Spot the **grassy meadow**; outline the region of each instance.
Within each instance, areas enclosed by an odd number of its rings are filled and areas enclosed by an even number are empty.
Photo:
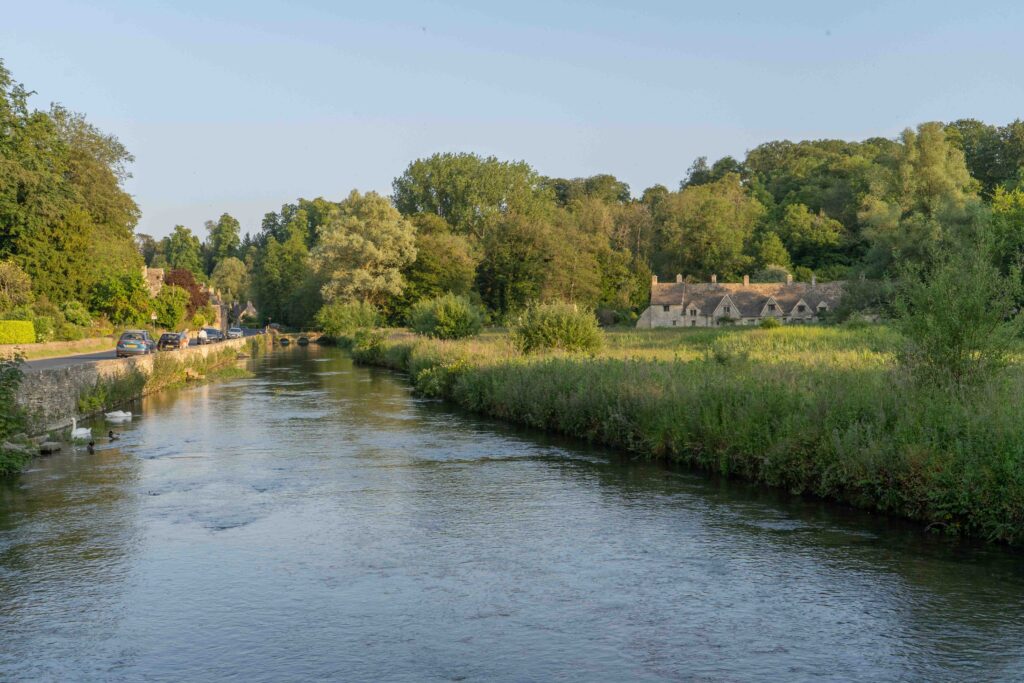
[[[796,326],[772,329],[626,330],[606,332],[603,350],[588,356],[555,353],[523,355],[515,351],[504,332],[488,332],[467,341],[437,341],[402,332],[361,336],[352,348],[357,360],[406,372],[420,394],[443,398],[475,412],[628,450],[642,457],[661,458],[724,474],[918,520],[935,530],[1011,543],[1024,542],[1024,416],[1020,409],[1024,380],[1024,363],[1019,355],[999,377],[967,397],[915,385],[904,378],[894,362],[900,335],[886,326]]]

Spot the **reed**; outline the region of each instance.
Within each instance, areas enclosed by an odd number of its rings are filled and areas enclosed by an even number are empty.
[[[1000,376],[966,397],[906,381],[894,361],[901,337],[888,327],[871,326],[858,328],[816,327],[762,330],[628,331],[608,333],[604,351],[592,356],[566,354],[520,355],[502,333],[488,333],[467,342],[446,342],[396,334],[377,336],[372,354],[359,344],[352,349],[357,359],[407,372],[417,392],[450,400],[468,410],[626,450],[643,457],[661,458],[732,476],[925,522],[933,529],[1010,543],[1024,542],[1024,416],[1018,408],[1024,384],[1024,367],[1018,357]]]

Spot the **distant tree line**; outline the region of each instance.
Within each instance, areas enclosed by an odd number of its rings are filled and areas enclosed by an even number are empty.
[[[470,298],[498,321],[539,301],[566,301],[603,310],[609,319],[627,318],[646,305],[651,274],[691,278],[777,280],[791,273],[796,279],[885,279],[909,264],[926,267],[937,251],[966,243],[991,242],[996,265],[1006,274],[1019,268],[1024,252],[1024,121],[997,127],[973,120],[925,123],[893,139],[772,141],[750,150],[743,159],[695,160],[675,190],[657,184],[638,193],[611,174],[572,179],[545,177],[527,163],[465,153],[442,153],[414,161],[394,180],[390,197],[354,191],[342,199],[300,199],[266,215],[258,229],[244,234],[238,220],[226,213],[206,223],[203,238],[181,224],[162,240],[133,232],[140,212],[122,186],[132,157],[117,140],[57,105],[44,112],[29,109],[28,94],[0,65],[0,307],[76,317],[136,318],[143,308],[141,264],[191,274],[193,283],[213,286],[229,301],[253,299],[263,318],[294,326],[310,325],[324,304],[372,304],[386,320],[400,322],[417,302],[449,293]],[[878,289],[858,294],[866,305],[885,297]]]

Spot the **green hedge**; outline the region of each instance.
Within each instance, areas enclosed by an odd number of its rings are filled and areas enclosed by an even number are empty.
[[[31,321],[9,320],[0,320],[0,344],[28,344],[36,342],[36,335],[34,326]]]

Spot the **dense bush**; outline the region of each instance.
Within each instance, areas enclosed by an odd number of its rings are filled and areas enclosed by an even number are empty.
[[[371,329],[378,326],[380,319],[379,313],[373,305],[364,301],[350,303],[336,302],[324,305],[317,313],[315,319],[317,325],[324,335],[336,339],[343,336],[351,335],[362,329]]]
[[[430,299],[424,299],[413,305],[407,315],[407,324],[417,334],[440,339],[458,339],[478,335],[482,327],[483,312],[466,297],[449,293]]]
[[[164,285],[153,301],[153,308],[157,316],[156,323],[166,329],[174,330],[179,328],[184,321],[189,303],[190,295],[185,289],[174,285]]]
[[[73,325],[82,326],[89,326],[92,320],[88,310],[83,304],[74,300],[65,302],[61,306],[61,310],[67,322]]]
[[[17,320],[4,320],[0,322],[0,344],[23,344],[34,343],[36,339],[36,335],[33,323],[31,321]]]
[[[135,273],[122,275],[109,275],[95,284],[90,293],[90,309],[104,315],[113,323],[119,325],[137,325],[148,322],[150,303],[149,293],[140,275]]]
[[[759,325],[762,329],[768,329],[777,328],[781,326],[781,324],[777,318],[773,317],[765,317],[760,320]]]
[[[56,327],[54,319],[48,316],[36,316],[33,321],[35,332],[35,341],[39,343],[53,341],[56,335]]]
[[[513,344],[520,352],[527,353],[554,349],[572,352],[594,353],[603,346],[603,335],[593,314],[572,304],[557,303],[532,306],[518,316],[513,325],[510,337]]]

